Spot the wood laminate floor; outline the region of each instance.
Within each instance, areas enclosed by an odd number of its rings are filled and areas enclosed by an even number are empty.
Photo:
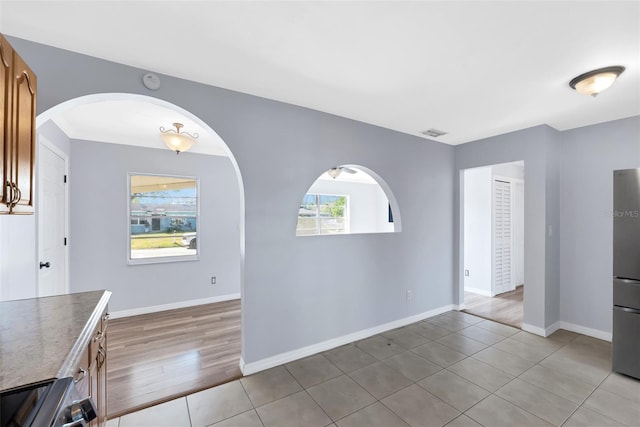
[[[467,292],[465,292],[465,308],[464,312],[505,324],[521,328],[523,320],[523,292],[524,286],[519,286],[515,290],[498,295],[494,297],[489,297]]]
[[[223,302],[111,320],[109,326],[107,381],[108,387],[108,417],[112,418],[236,379],[242,376],[239,368],[241,327],[240,300]]]

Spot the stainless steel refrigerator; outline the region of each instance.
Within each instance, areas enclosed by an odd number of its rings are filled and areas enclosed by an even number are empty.
[[[613,326],[612,349],[612,363],[614,371],[636,378],[640,378],[640,169],[614,170],[614,190],[613,223]]]

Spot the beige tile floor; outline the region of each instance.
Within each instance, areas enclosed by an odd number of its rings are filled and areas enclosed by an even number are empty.
[[[611,372],[610,343],[562,330],[544,338],[461,312],[449,312],[436,317],[261,372],[224,385],[206,390],[109,421],[107,427],[183,426],[188,427],[294,427],[337,426],[341,427],[472,426],[640,426],[640,382]]]

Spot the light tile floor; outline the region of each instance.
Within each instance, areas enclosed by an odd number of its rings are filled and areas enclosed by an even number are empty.
[[[611,372],[611,343],[562,330],[544,338],[461,312],[449,312],[439,316],[302,359],[219,386],[109,421],[107,427],[209,426],[224,427],[317,427],[474,426],[640,426],[640,382]]]

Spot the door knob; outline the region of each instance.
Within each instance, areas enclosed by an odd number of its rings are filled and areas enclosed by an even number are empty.
[[[39,265],[40,269],[45,268],[50,268],[50,262],[46,261],[48,262],[40,262]]]

